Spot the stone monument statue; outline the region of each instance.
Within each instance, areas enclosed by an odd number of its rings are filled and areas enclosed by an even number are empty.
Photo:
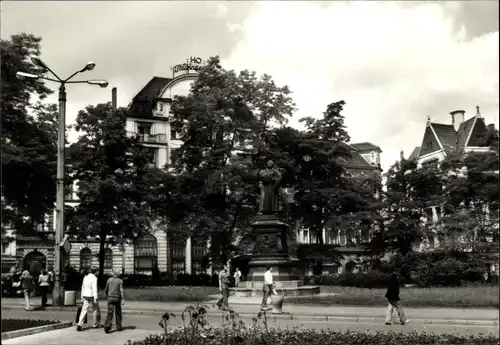
[[[279,187],[282,177],[281,173],[279,168],[277,168],[272,160],[267,161],[267,167],[259,172],[259,176],[261,180],[260,188],[261,188],[259,208],[259,214],[276,214],[278,211],[278,205]]]

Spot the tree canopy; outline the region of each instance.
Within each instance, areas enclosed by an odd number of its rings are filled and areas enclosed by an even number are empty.
[[[127,113],[125,109],[113,111],[110,103],[87,107],[78,113],[75,129],[81,134],[76,142],[70,146],[71,177],[78,181],[78,195],[79,203],[69,219],[70,232],[81,238],[96,237],[100,238],[100,275],[102,275],[103,269],[105,243],[117,243],[134,237],[144,231],[149,231],[151,224],[151,202],[154,198],[158,169],[149,169],[146,150],[135,138],[127,137],[125,128]]]
[[[56,146],[57,130],[57,109],[55,105],[39,102],[53,92],[40,80],[18,80],[15,75],[19,71],[42,75],[44,71],[30,63],[29,57],[33,55],[40,56],[41,50],[40,46],[41,38],[30,34],[23,33],[11,36],[10,40],[1,40],[1,96],[0,101],[2,140],[2,230],[6,227],[14,229],[19,233],[32,233],[44,220],[44,216],[52,210],[55,200],[55,183],[57,150]]]

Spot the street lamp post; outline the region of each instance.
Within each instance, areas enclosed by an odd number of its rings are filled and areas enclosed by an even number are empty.
[[[92,85],[97,85],[104,88],[108,86],[108,82],[103,80],[70,81],[74,76],[80,73],[94,69],[95,63],[91,62],[87,63],[86,66],[74,73],[66,79],[62,79],[56,74],[39,58],[35,56],[30,58],[33,64],[51,73],[56,79],[46,77],[40,75],[22,72],[17,72],[16,75],[19,79],[42,79],[59,83],[59,104],[58,125],[57,158],[57,174],[56,178],[57,182],[56,199],[56,224],[54,253],[55,257],[54,272],[53,306],[64,306],[64,291],[61,285],[62,267],[62,253],[61,243],[63,240],[65,227],[64,224],[64,186],[65,164],[65,144],[66,88],[66,84],[80,84],[84,83]]]

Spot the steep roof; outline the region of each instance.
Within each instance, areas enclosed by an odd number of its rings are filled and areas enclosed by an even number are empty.
[[[430,123],[442,147],[447,150],[456,148],[457,144],[457,133],[452,125],[435,123]]]
[[[346,166],[348,170],[352,169],[361,170],[373,171],[373,170],[377,169],[377,167],[369,164],[361,155],[358,151],[353,150],[351,153],[352,157],[346,161]]]
[[[382,152],[381,148],[369,142],[361,142],[363,143],[358,143],[350,144],[352,147],[359,151],[376,151],[380,153]]]
[[[462,150],[466,147],[466,142],[474,126],[473,127],[476,117],[477,116],[474,116],[461,124],[458,130],[458,134],[457,147],[458,150]]]
[[[418,146],[414,148],[414,149],[408,158],[408,160],[414,160],[418,159],[418,158],[420,155],[420,148],[422,147]]]
[[[133,99],[132,102],[137,101],[145,101],[149,102],[154,100],[158,95],[158,94],[173,78],[167,78],[154,76],[139,92]]]

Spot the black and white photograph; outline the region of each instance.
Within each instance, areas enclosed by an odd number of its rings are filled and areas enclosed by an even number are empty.
[[[1,271],[1,344],[144,345],[400,345],[500,345],[499,102],[499,2],[495,0],[457,1],[138,1],[7,0],[0,2],[1,211],[2,240]]]

